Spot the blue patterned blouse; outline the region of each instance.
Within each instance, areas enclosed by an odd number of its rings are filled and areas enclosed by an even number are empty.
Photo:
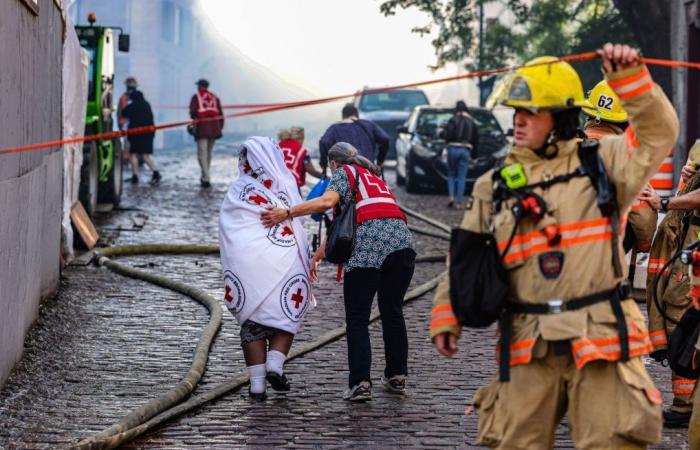
[[[393,252],[408,248],[415,249],[412,234],[403,220],[394,218],[368,220],[357,227],[355,247],[350,259],[345,265],[345,270],[349,271],[353,268],[380,268],[386,257]],[[351,199],[351,193],[348,175],[340,166],[333,173],[328,189],[335,191],[341,196],[340,206],[344,207]]]

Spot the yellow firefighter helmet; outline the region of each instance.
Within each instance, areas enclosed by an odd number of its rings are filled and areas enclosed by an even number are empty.
[[[605,80],[603,80],[596,85],[589,93],[587,99],[588,105],[583,107],[584,113],[593,118],[604,121],[619,123],[626,122],[628,118],[627,112],[624,110],[618,97]]]
[[[510,76],[506,92],[500,103],[507,106],[526,109],[536,112],[540,110],[562,110],[586,106],[582,84],[578,74],[569,63],[562,61],[550,56],[544,56],[529,61],[525,66],[518,69]],[[542,64],[548,62],[551,64]]]

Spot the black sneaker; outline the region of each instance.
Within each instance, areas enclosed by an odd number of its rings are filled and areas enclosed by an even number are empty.
[[[279,374],[273,371],[269,371],[266,375],[266,381],[270,383],[271,387],[276,391],[290,391],[290,384],[287,378],[284,374]]]
[[[668,428],[687,428],[688,426],[691,415],[691,412],[680,412],[674,411],[670,409],[666,409],[663,412],[664,427]]]
[[[204,188],[211,188],[211,183],[208,181],[201,181],[201,187]]]
[[[371,384],[367,381],[363,381],[352,387],[347,389],[343,394],[343,400],[354,402],[364,402],[372,400],[371,388]]]
[[[137,184],[139,183],[139,179],[137,175],[134,174],[130,179],[130,183],[133,184]]]
[[[151,179],[149,183],[153,186],[157,186],[162,178],[162,177],[159,171],[154,171]]]
[[[381,381],[384,388],[387,392],[394,394],[402,395],[406,395],[406,375],[396,375],[388,378],[382,376]]]
[[[249,397],[251,400],[258,401],[262,401],[266,400],[266,396],[267,397],[265,392],[259,393],[252,393],[250,390],[250,386],[249,389]]]

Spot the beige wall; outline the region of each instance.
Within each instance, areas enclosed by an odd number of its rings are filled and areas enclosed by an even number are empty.
[[[60,236],[63,160],[60,147],[22,153],[0,155],[0,386],[2,386],[12,368],[22,355],[25,334],[36,319],[40,300],[56,291],[59,277]],[[34,16],[21,0],[3,0],[0,4],[0,99],[0,148],[52,140],[61,139],[62,79],[62,42],[63,24],[60,11],[53,0],[38,0],[39,14]]]

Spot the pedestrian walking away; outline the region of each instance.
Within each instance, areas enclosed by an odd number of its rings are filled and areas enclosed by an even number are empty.
[[[382,169],[389,147],[389,136],[384,130],[373,122],[368,120],[360,119],[358,110],[352,103],[348,103],[343,108],[341,113],[342,117],[341,121],[330,126],[319,141],[320,163],[324,174],[328,165],[328,150],[337,143],[342,142],[348,143],[358,150],[359,154],[377,165]]]
[[[200,183],[201,187],[206,188],[211,187],[210,178],[210,169],[211,161],[214,145],[216,140],[221,138],[223,134],[224,123],[223,112],[219,98],[209,90],[209,82],[205,79],[199,79],[196,84],[198,87],[197,91],[192,97],[190,103],[190,117],[193,119],[203,119],[203,121],[194,125],[192,133],[197,145],[198,159],[201,170]]]
[[[260,213],[269,207],[278,207],[285,210],[302,202],[293,177],[286,167],[282,153],[275,140],[255,136],[246,141],[239,156],[239,178],[230,186],[221,208],[219,220],[221,259],[225,292],[223,302],[239,323],[241,342],[250,377],[250,398],[263,401],[266,397],[266,380],[276,391],[287,391],[291,388],[282,368],[294,337],[306,315],[315,305],[309,280],[309,247],[302,221],[286,216],[269,230],[260,223]]]
[[[356,201],[356,231],[354,248],[344,267],[343,291],[346,320],[349,371],[348,386],[342,398],[349,401],[371,401],[371,348],[368,327],[373,297],[377,294],[383,334],[386,364],[381,381],[384,389],[393,394],[405,395],[408,370],[408,341],[403,309],[403,299],[413,275],[416,255],[412,235],[406,224],[406,217],[397,204],[392,192],[380,177],[381,171],[377,166],[359,154],[358,150],[348,143],[336,143],[328,152],[332,178],[327,190],[322,196],[288,208],[272,208],[262,213],[261,218],[265,226],[274,227],[288,217],[296,217],[323,212],[331,208],[344,208]],[[325,242],[314,255],[311,262],[311,278],[316,281],[318,264],[325,256]]]
[[[640,59],[637,51],[627,46],[607,44],[599,51],[606,79],[619,98],[638,139],[631,141],[627,135],[610,136],[598,141],[580,141],[578,128],[580,108],[587,105],[579,76],[569,64],[552,57],[540,57],[512,73],[493,101],[514,108],[514,148],[502,165],[478,178],[473,193],[474,201],[465,214],[451,252],[450,276],[441,281],[435,296],[429,332],[438,351],[448,357],[454,355],[462,328],[459,322],[473,324],[488,317],[499,319],[498,375],[475,393],[472,403],[479,416],[478,442],[497,449],[553,449],[555,428],[566,413],[573,442],[578,449],[624,448],[639,449],[660,441],[662,428],[661,396],[649,376],[642,358],[653,349],[643,316],[631,296],[619,231],[632,204],[661,164],[678,135],[679,123],[673,107]],[[486,281],[504,294],[486,299],[468,290],[462,280],[473,280],[478,272],[492,279]],[[470,244],[478,242],[484,253],[497,248],[487,268],[459,260],[459,253],[474,251]],[[490,307],[501,302],[499,314],[475,303]]]
[[[136,185],[139,181],[139,157],[141,157],[146,164],[152,171],[151,185],[157,185],[162,178],[160,173],[157,169],[156,163],[152,156],[153,152],[153,143],[156,132],[149,132],[130,135],[128,137],[130,144],[130,159],[132,171],[131,183]],[[150,104],[145,99],[141,91],[135,90],[130,95],[130,103],[126,106],[122,112],[122,116],[128,120],[128,129],[151,126],[154,126],[154,119]]]
[[[441,137],[446,141],[448,175],[447,179],[449,199],[448,207],[455,207],[462,210],[464,206],[463,200],[468,169],[472,153],[478,148],[478,131],[465,103],[461,100],[456,102],[455,113],[446,124],[445,128],[441,133]]]
[[[119,130],[128,130],[128,120],[123,115],[123,111],[130,101],[130,94],[138,88],[137,80],[133,77],[129,77],[124,80],[124,84],[127,90],[119,97],[117,108],[117,122]],[[128,138],[123,138],[123,154],[124,160],[130,160],[130,150]]]
[[[296,126],[288,130],[282,130],[278,136],[279,145],[283,152],[286,165],[294,177],[299,189],[306,184],[306,173],[319,178],[323,177],[323,172],[315,167],[312,161],[308,150],[303,145],[305,137],[305,132],[304,128]]]

